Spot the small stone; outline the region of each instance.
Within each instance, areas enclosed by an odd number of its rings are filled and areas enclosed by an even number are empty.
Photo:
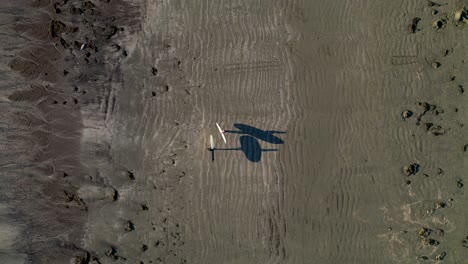
[[[425,123],[424,125],[426,129],[426,131],[429,131],[431,127],[433,127],[434,124],[432,123]]]
[[[437,229],[436,232],[439,236],[444,236],[445,233],[443,229]]]
[[[440,201],[438,203],[437,201],[436,208],[438,209],[443,208],[447,205],[446,204]]]
[[[437,15],[438,13],[439,12],[435,9],[433,9],[431,13],[433,14],[431,15]]]
[[[457,182],[457,187],[459,188],[463,188],[464,185],[461,179],[460,178]]]
[[[439,261],[439,260],[443,260],[446,255],[446,252],[443,252],[441,253],[437,255],[436,255],[435,259]]]
[[[403,119],[406,119],[412,116],[413,114],[413,112],[409,110],[406,110],[402,112],[402,115]]]
[[[410,33],[415,33],[417,30],[417,25],[418,23],[421,19],[418,17],[414,17],[416,18],[413,18],[412,22],[409,26],[409,28],[408,28]]]
[[[435,6],[439,6],[441,5],[434,2],[428,0],[428,2],[427,0],[428,6],[432,7]]]
[[[437,240],[432,239],[428,238],[424,238],[426,239],[423,239],[423,244],[425,245],[436,246],[440,244]]]
[[[465,8],[466,7],[464,7],[459,10],[455,12],[454,17],[455,21],[458,21],[459,22],[465,19],[467,15]]]
[[[144,244],[142,246],[142,251],[144,252],[148,250],[148,246]]]
[[[411,182],[412,181],[408,180],[404,182],[408,185],[412,184],[411,183]]]
[[[125,231],[129,232],[134,230],[135,228],[135,227],[133,222],[129,220],[129,222],[128,220],[124,229]]]
[[[112,199],[113,201],[117,201],[119,197],[119,194],[117,190],[114,190],[113,194],[112,195]]]
[[[388,231],[392,231],[392,228],[390,227],[389,226]]]
[[[411,164],[409,166],[405,166],[403,169],[406,175],[407,176],[414,175],[418,172],[419,168],[419,165],[415,163]]]
[[[435,69],[440,67],[441,65],[442,64],[438,62],[434,62],[430,65],[434,68],[435,68]]]
[[[446,21],[442,19],[437,19],[439,20],[434,21],[432,24],[433,27],[437,29],[440,29],[445,25]]]
[[[465,237],[467,238],[464,238],[461,242],[462,246],[468,248],[468,236]]]
[[[418,233],[419,236],[421,237],[425,237],[429,236],[429,235],[431,232],[431,230],[424,227],[420,229]]]
[[[127,171],[127,175],[130,180],[135,180],[135,176],[134,176],[133,172],[129,171]]]
[[[112,256],[114,256],[116,252],[116,249],[112,246],[110,246],[106,252],[105,255],[109,257]]]
[[[434,214],[435,210],[434,209],[430,209],[425,212],[428,214]]]

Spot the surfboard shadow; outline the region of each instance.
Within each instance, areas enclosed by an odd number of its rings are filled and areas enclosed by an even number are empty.
[[[283,134],[287,132],[281,131],[266,131],[247,125],[237,123],[233,126],[240,130],[225,130],[225,133],[244,134],[250,135],[251,136],[269,143],[276,144],[282,144],[285,142],[281,139],[273,134]]]
[[[278,149],[262,149],[257,139],[251,136],[246,135],[242,135],[239,139],[241,147],[239,148],[215,148],[214,150],[219,151],[217,150],[226,151],[237,151],[241,150],[249,161],[254,162],[258,162],[260,161],[262,156],[262,152],[274,151],[278,151]]]

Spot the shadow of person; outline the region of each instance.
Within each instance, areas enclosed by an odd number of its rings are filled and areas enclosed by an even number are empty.
[[[239,148],[216,148],[213,150],[213,154],[215,150],[217,151],[221,150],[224,151],[241,150],[249,161],[254,162],[258,162],[260,161],[262,156],[262,152],[273,151],[278,151],[278,149],[262,149],[257,139],[251,136],[247,135],[242,135],[239,139],[241,147]]]
[[[234,126],[235,127],[240,130],[225,130],[225,133],[246,134],[272,144],[282,144],[285,142],[281,139],[273,134],[283,134],[287,132],[279,131],[265,131],[248,125],[235,123]]]

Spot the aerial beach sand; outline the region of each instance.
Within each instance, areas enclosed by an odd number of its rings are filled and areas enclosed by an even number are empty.
[[[432,262],[461,263],[468,258],[466,179],[466,129],[465,60],[467,32],[465,2],[415,1],[372,2],[312,1],[46,1],[13,1],[0,4],[2,40],[1,80],[2,146],[2,184],[0,188],[0,257],[7,263],[190,263],[419,263]],[[223,142],[214,123],[218,122],[226,132],[227,144]],[[215,138],[214,161],[208,149],[210,134]]]

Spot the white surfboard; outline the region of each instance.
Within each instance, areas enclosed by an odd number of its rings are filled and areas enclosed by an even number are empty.
[[[221,128],[217,122],[216,125],[223,139],[223,140],[225,143],[226,145],[227,142],[222,129]]]
[[[211,150],[214,150],[214,140],[212,135],[210,135],[210,146]]]

